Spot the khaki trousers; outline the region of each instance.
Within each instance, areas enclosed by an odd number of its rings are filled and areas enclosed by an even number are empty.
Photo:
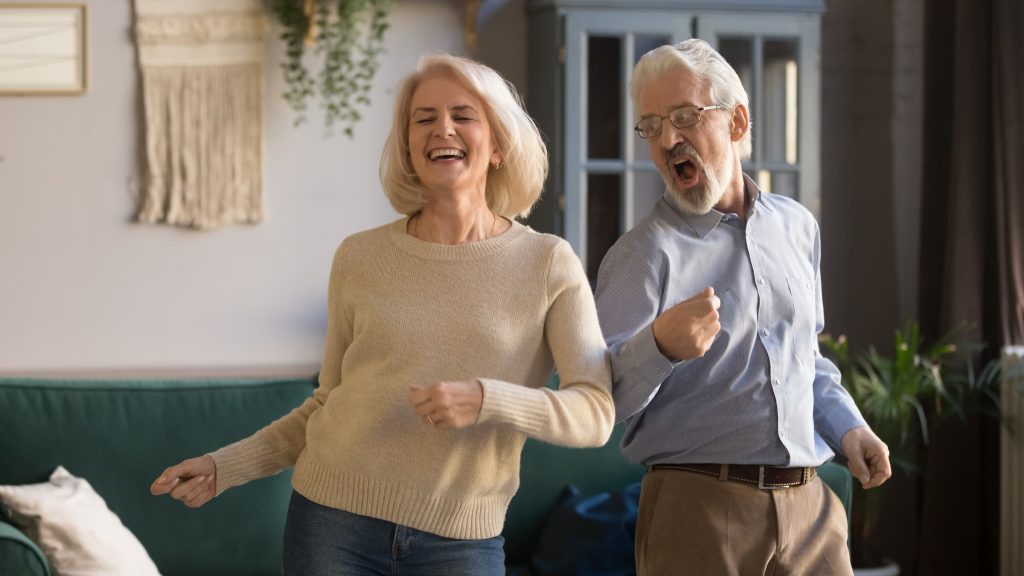
[[[682,470],[653,470],[643,478],[636,538],[637,576],[707,575],[711,576],[852,575],[847,542],[848,525],[845,511],[837,496],[817,477],[803,486],[776,490],[763,490],[751,485]]]

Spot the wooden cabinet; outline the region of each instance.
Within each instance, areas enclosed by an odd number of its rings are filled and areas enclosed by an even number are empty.
[[[736,68],[750,96],[753,125],[753,155],[743,166],[766,190],[796,198],[817,215],[820,195],[819,133],[820,129],[820,19],[825,0],[695,2],[675,0],[527,0],[529,35],[528,108],[546,138],[551,156],[551,171],[542,200],[529,221],[535,228],[565,236],[580,256],[592,280],[606,250],[624,232],[645,216],[665,189],[644,142],[633,132],[634,114],[627,84],[634,65],[647,50],[697,36],[711,43]]]

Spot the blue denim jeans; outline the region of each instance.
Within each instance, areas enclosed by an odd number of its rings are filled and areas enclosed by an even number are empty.
[[[284,535],[283,572],[285,576],[499,576],[505,575],[503,541],[501,536],[480,540],[463,540],[447,538],[386,521],[359,515],[321,505],[293,492],[288,511]]]

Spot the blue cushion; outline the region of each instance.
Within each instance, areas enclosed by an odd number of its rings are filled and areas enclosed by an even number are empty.
[[[641,483],[632,483],[620,492],[584,495],[572,485],[565,489],[559,502],[550,514],[537,550],[529,564],[529,574],[539,576],[573,575],[612,576],[635,575],[634,543]]]

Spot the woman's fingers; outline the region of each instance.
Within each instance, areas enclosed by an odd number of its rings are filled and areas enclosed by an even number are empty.
[[[194,490],[184,496],[181,501],[190,507],[198,507],[210,500],[213,496],[213,483],[211,477],[202,477],[205,479]]]
[[[151,485],[150,490],[153,495],[160,495],[169,493],[180,484],[183,479],[193,476],[189,460],[183,462],[166,469]]]
[[[192,458],[166,469],[150,486],[151,493],[155,495],[169,494],[173,498],[192,508],[200,507],[216,495],[216,463],[209,454],[196,458]]]
[[[186,500],[188,496],[190,496],[198,489],[202,487],[207,480],[207,477],[203,476],[196,476],[179,483],[177,486],[172,489],[170,493],[171,497],[177,500]]]
[[[441,382],[424,387],[412,386],[410,392],[410,401],[416,413],[425,424],[441,429],[461,428],[475,424],[479,417],[483,401],[483,388],[478,380]]]

